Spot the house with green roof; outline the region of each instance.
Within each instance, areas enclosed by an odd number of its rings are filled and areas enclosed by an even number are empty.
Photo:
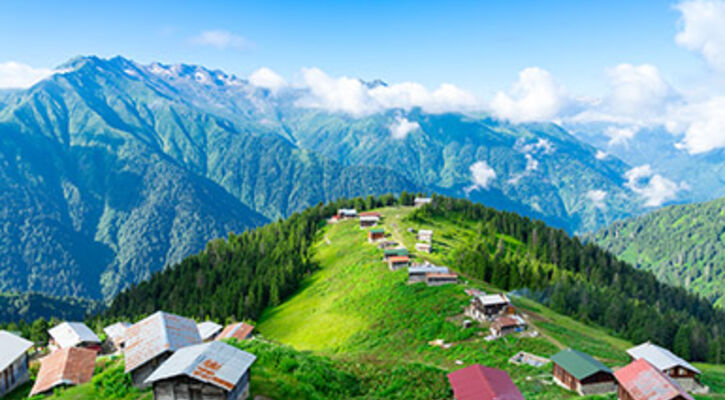
[[[616,391],[616,382],[612,370],[602,363],[585,353],[571,349],[566,349],[552,356],[553,370],[554,381],[561,386],[582,395],[602,394]]]
[[[384,229],[382,228],[373,228],[368,231],[368,240],[372,243],[376,242],[380,240],[384,239],[385,233]]]
[[[388,249],[384,250],[384,261],[389,261],[387,260],[391,257],[400,256],[408,256],[410,255],[407,249],[405,248],[395,248],[393,249]]]

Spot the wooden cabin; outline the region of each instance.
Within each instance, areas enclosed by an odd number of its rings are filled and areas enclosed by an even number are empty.
[[[389,258],[388,259],[388,266],[391,271],[395,271],[401,269],[410,267],[410,260],[409,256],[394,256]]]
[[[55,388],[79,385],[91,381],[95,368],[95,363],[97,352],[92,349],[77,347],[67,347],[58,349],[41,359],[41,365],[35,381],[30,393],[31,397],[37,395],[51,393]]]
[[[201,343],[201,338],[195,321],[176,315],[163,312],[157,312],[133,325],[126,330],[126,343],[124,351],[125,359],[125,372],[130,373],[134,386],[146,388],[145,381],[155,370],[159,366],[178,350],[185,347]]]
[[[360,227],[363,228],[372,227],[377,225],[382,217],[380,213],[376,212],[365,212],[359,214],[359,219]]]
[[[439,286],[449,284],[458,284],[458,275],[453,273],[440,273],[434,272],[432,273],[427,273],[425,277],[425,281],[428,286]]]
[[[368,241],[372,243],[376,242],[380,240],[383,240],[385,236],[385,232],[384,229],[380,228],[373,228],[375,229],[370,229],[368,232]]]
[[[111,353],[122,351],[125,344],[125,333],[128,328],[132,325],[127,322],[118,322],[111,325],[107,326],[103,329],[106,336],[106,342],[104,345],[104,351]]]
[[[251,354],[219,341],[205,343],[185,347],[177,351],[165,361],[144,382],[153,386],[154,400],[243,400],[249,398],[250,368],[257,358]]]
[[[409,283],[425,282],[428,274],[447,274],[450,272],[447,267],[437,266],[429,264],[413,265],[408,268]]]
[[[481,295],[474,297],[469,305],[466,309],[465,314],[470,317],[480,322],[492,320],[501,315],[513,313],[514,309],[510,301],[506,295],[502,294],[490,294],[488,295]]]
[[[695,400],[684,389],[668,376],[657,368],[642,358],[641,358],[616,371],[614,375],[618,385],[618,400]]]
[[[218,334],[223,330],[223,326],[212,321],[205,321],[197,324],[197,329],[202,341],[206,342],[214,340]]]
[[[431,253],[432,249],[432,248],[431,244],[425,243],[417,243],[415,244],[415,248],[418,252],[419,251],[427,253]]]
[[[251,338],[254,330],[254,326],[243,322],[238,322],[226,326],[222,331],[217,337],[216,340],[233,339],[240,341],[245,340]]]
[[[6,331],[0,331],[0,397],[3,397],[29,380],[28,368],[29,364],[27,351],[32,348],[33,343],[23,338]]]
[[[608,393],[617,391],[617,386],[611,370],[603,364],[587,354],[571,349],[566,349],[552,356],[553,370],[554,381],[561,386],[577,393],[582,396]]]
[[[388,249],[384,250],[383,255],[384,253],[383,260],[387,262],[390,257],[401,256],[408,256],[410,255],[407,249],[405,248],[394,248],[392,249]]]
[[[336,216],[337,220],[352,219],[357,218],[358,215],[356,209],[346,209],[342,208],[344,209],[338,209]]]
[[[507,335],[512,333],[521,332],[525,330],[527,326],[526,322],[519,316],[509,316],[500,316],[494,320],[490,327],[490,331],[493,336],[499,337]]]
[[[88,348],[100,352],[102,343],[98,336],[82,322],[63,322],[48,330],[50,338],[49,347],[52,349],[78,347]]]
[[[416,236],[416,239],[421,242],[425,242],[430,243],[432,242],[433,231],[431,230],[419,230]]]
[[[688,391],[694,392],[702,389],[702,385],[698,379],[701,371],[685,360],[677,356],[670,351],[654,344],[650,342],[647,342],[626,350],[631,360],[644,359],[671,378]]]
[[[456,400],[524,400],[524,397],[506,372],[502,370],[486,367],[479,364],[475,364],[450,373],[447,376]]]

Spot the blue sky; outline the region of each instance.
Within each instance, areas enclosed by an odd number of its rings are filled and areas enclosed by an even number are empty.
[[[63,1],[3,1],[0,27],[0,62],[14,61],[36,67],[53,67],[76,55],[94,54],[104,56],[120,54],[144,63],[155,61],[200,64],[245,76],[261,66],[269,67],[291,80],[304,67],[318,67],[330,74],[360,77],[366,79],[380,78],[390,82],[417,81],[430,88],[447,81],[483,97],[508,87],[522,69],[534,66],[547,70],[572,92],[595,96],[605,92],[604,70],[622,63],[657,65],[662,75],[670,82],[688,81],[701,74],[705,64],[698,56],[674,43],[680,14],[669,1],[497,1],[493,2],[383,1],[351,2],[319,1],[298,2],[176,1],[137,1],[111,2]],[[192,39],[206,31],[223,31],[240,39],[225,48],[202,45]]]

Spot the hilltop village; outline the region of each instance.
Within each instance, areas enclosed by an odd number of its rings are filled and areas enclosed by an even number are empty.
[[[102,332],[95,332],[82,322],[63,322],[48,330],[49,342],[40,344],[31,342],[12,332],[0,331],[0,396],[8,394],[32,380],[29,396],[38,399],[69,387],[86,384],[92,380],[98,360],[108,358],[124,359],[124,372],[133,386],[160,400],[192,399],[237,400],[250,398],[257,356],[233,345],[243,341],[266,341],[265,337],[255,335],[255,326],[245,322],[235,322],[224,326],[213,321],[198,321],[159,310],[135,323],[120,321],[105,327]],[[384,214],[374,211],[360,212],[346,207],[328,220],[328,224],[356,224],[359,228],[359,246],[375,246],[378,257],[374,262],[386,265],[390,274],[406,271],[406,285],[447,286],[459,288],[470,299],[455,322],[463,329],[478,326],[486,329],[481,338],[486,342],[494,342],[512,335],[524,341],[541,335],[530,315],[513,304],[513,294],[481,289],[456,272],[455,266],[437,265],[430,256],[436,254],[436,231],[431,227],[424,229],[407,228],[385,223]],[[540,370],[552,383],[579,396],[605,395],[623,400],[694,400],[693,394],[707,393],[708,389],[701,381],[701,370],[661,346],[646,342],[627,350],[628,365],[613,369],[585,352],[566,348],[548,357],[524,351],[513,353],[508,361],[512,365],[524,365]],[[512,400],[525,398],[506,370],[478,363],[468,364],[456,359],[456,368],[447,375],[451,398],[458,400]],[[428,346],[451,349],[454,344],[441,339],[431,339]],[[411,251],[399,240],[402,233],[416,239]],[[415,208],[430,203],[430,198],[415,198]]]

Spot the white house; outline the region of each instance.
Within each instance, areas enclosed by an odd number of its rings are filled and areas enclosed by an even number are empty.
[[[23,384],[29,380],[28,369],[28,358],[27,351],[32,347],[33,343],[20,337],[6,331],[0,331],[0,398],[9,393],[17,387]]]

